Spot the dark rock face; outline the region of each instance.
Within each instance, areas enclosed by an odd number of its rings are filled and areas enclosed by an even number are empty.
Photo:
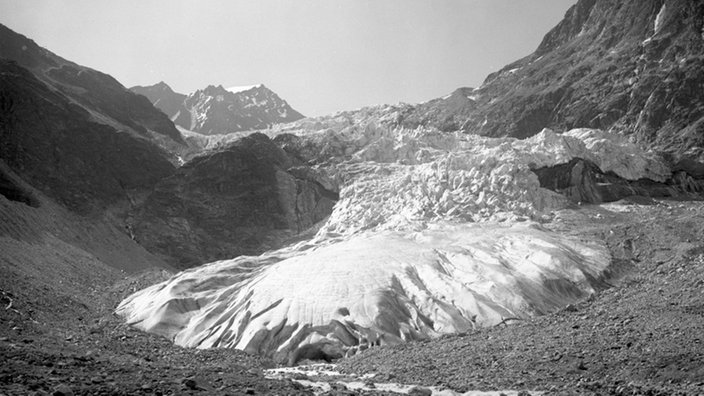
[[[435,100],[417,106],[406,114],[402,123],[412,126],[419,124],[436,126],[442,130],[459,130],[489,136],[512,136],[521,138],[534,135],[545,127],[562,130],[580,127],[611,129],[631,134],[644,145],[674,154],[677,159],[686,157],[703,160],[704,126],[704,66],[704,3],[698,0],[581,0],[567,12],[563,21],[547,34],[535,52],[488,76],[483,85],[470,93],[472,100],[462,101],[455,92],[448,98]]]
[[[156,182],[175,171],[170,162],[171,156],[157,146],[157,141],[168,141],[175,145],[184,145],[180,134],[166,116],[151,105],[147,99],[128,90],[110,76],[68,61],[39,46],[31,40],[0,25],[0,159],[30,184],[75,211],[85,213],[118,203],[131,202],[132,196],[149,191]]]
[[[149,137],[148,130],[152,130],[157,133],[165,136],[176,142],[183,142],[180,134],[171,121],[160,112],[145,98],[131,92],[109,75],[93,70],[74,68],[66,65],[62,67],[48,71],[46,75],[57,82],[59,87],[71,87],[62,89],[62,91],[88,109],[94,109],[109,116],[119,123],[130,128],[143,136]],[[70,94],[77,91],[81,94]]]
[[[289,155],[297,161],[308,164],[319,164],[332,157],[339,157],[344,155],[344,145],[339,136],[333,133],[321,142],[317,142],[310,139],[292,134],[284,133],[277,136],[272,140]]]
[[[207,135],[218,134],[225,134],[233,132],[265,129],[275,124],[290,122],[304,118],[301,114],[295,110],[275,93],[263,85],[259,85],[237,92],[231,92],[220,86],[210,86],[186,96],[175,92],[162,82],[153,86],[143,87],[132,87],[132,91],[146,96],[156,106],[171,118],[175,124],[192,131]]]
[[[9,200],[23,203],[31,207],[39,208],[42,205],[40,201],[31,190],[22,185],[22,182],[12,175],[6,170],[4,166],[0,166],[0,195],[2,195]]]
[[[263,134],[254,134],[237,141],[226,149],[197,157],[183,166],[172,176],[162,180],[148,198],[137,219],[135,230],[139,242],[152,251],[157,252],[177,267],[185,268],[206,262],[246,254],[256,254],[268,249],[280,246],[283,241],[305,231],[329,215],[338,196],[326,179],[309,168],[301,166]]]
[[[683,171],[677,172],[665,184],[646,179],[632,181],[626,180],[611,172],[604,173],[592,161],[576,158],[568,163],[544,168],[534,169],[533,172],[538,176],[541,187],[546,188],[564,195],[576,203],[596,203],[611,202],[635,195],[657,198],[674,197],[684,197],[690,194],[698,194],[704,191],[704,182],[696,180]]]
[[[172,173],[174,169],[163,152],[147,140],[126,131],[119,131],[111,126],[96,122],[92,114],[84,108],[38,79],[33,73],[14,62],[2,60],[0,64],[0,104],[3,109],[0,115],[0,159],[34,186],[70,208],[82,213],[124,200],[129,200],[129,193],[148,190],[160,179]]]

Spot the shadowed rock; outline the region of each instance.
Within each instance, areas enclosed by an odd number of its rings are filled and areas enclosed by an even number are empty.
[[[683,171],[674,173],[672,177],[665,182],[658,182],[648,179],[628,180],[621,177],[612,172],[603,172],[593,162],[579,158],[574,158],[568,163],[532,170],[539,177],[540,186],[560,193],[577,203],[594,203],[611,202],[635,195],[657,198],[688,197],[688,194],[696,194],[701,192],[703,184],[701,180],[696,180]]]
[[[283,241],[309,229],[329,215],[337,198],[337,193],[326,178],[309,168],[299,166],[282,150],[263,134],[253,134],[234,143],[225,149],[197,157],[180,168],[174,175],[159,182],[154,191],[148,198],[137,217],[135,232],[140,243],[183,268],[214,260],[228,258],[244,254],[256,254],[268,249],[280,246]]]

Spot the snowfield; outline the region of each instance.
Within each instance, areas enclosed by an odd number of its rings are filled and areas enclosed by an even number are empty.
[[[649,178],[660,181],[670,176],[668,167],[659,159],[618,136],[599,131],[580,129],[559,135],[547,130],[529,139],[487,138],[425,130],[396,129],[373,125],[351,128],[342,122],[335,129],[327,128],[334,118],[315,132],[304,128],[292,132],[319,144],[335,144],[340,155],[320,166],[340,188],[340,198],[332,214],[312,240],[254,257],[243,257],[211,263],[178,274],[169,280],[133,294],[121,303],[116,312],[139,329],[167,336],[179,345],[198,348],[220,347],[237,348],[291,364],[305,358],[332,358],[350,355],[374,345],[435,337],[550,312],[583,298],[603,287],[611,260],[606,248],[596,241],[578,240],[546,230],[539,223],[551,221],[553,212],[569,204],[563,196],[542,188],[531,169],[565,163],[577,157],[591,160],[602,168],[628,179]]]

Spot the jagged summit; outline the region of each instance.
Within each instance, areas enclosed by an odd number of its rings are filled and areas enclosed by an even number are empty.
[[[187,95],[174,92],[164,82],[148,87],[132,87],[133,91],[147,96],[153,103],[170,117],[175,124],[192,131],[207,135],[224,134],[235,132],[261,129],[265,129],[275,124],[291,122],[304,118],[301,114],[295,110],[285,101],[263,84],[236,86],[225,88],[221,85],[211,85]]]

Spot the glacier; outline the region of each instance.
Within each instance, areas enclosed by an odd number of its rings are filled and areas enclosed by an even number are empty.
[[[648,178],[659,180],[669,177],[669,167],[653,153],[645,152],[618,135],[597,130],[578,129],[559,135],[547,129],[528,139],[490,138],[440,132],[436,130],[391,128],[375,123],[351,128],[343,122],[333,129],[334,117],[314,131],[304,126],[310,121],[302,120],[297,130],[283,129],[319,146],[335,145],[334,149],[320,151],[333,154],[317,167],[329,177],[329,183],[339,186],[340,198],[329,218],[311,239],[258,256],[245,256],[214,262],[176,274],[170,279],[128,296],[115,311],[137,328],[168,337],[181,346],[203,348],[219,347],[234,348],[274,358],[278,362],[292,364],[307,358],[332,359],[351,355],[372,346],[436,337],[555,311],[606,287],[611,259],[603,242],[554,233],[547,226],[557,211],[570,205],[564,197],[541,187],[532,169],[566,163],[575,158],[590,159],[602,169],[629,179]]]

